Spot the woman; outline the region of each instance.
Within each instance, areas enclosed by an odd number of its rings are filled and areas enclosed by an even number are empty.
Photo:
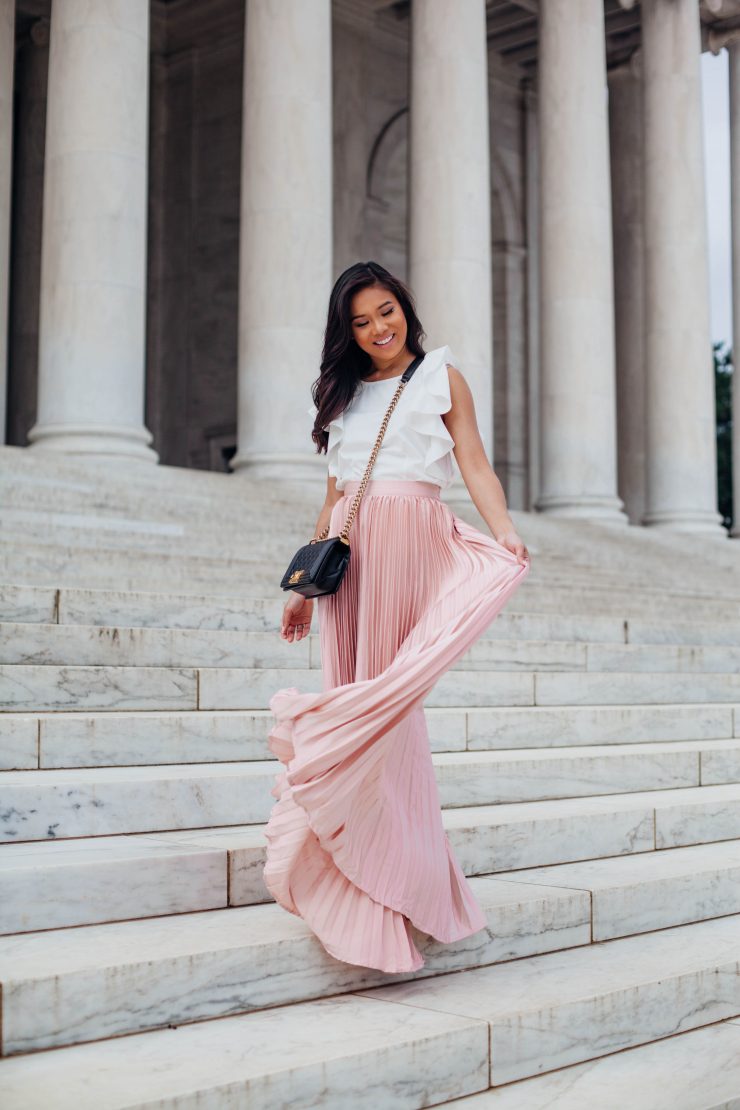
[[[328,454],[327,494],[315,532],[340,533],[400,377],[417,355],[425,356],[400,394],[350,530],[351,560],[337,593],[317,597],[323,692],[303,694],[294,687],[278,690],[269,702],[276,721],[267,743],[284,765],[271,792],[276,799],[267,826],[266,885],[279,905],[304,918],[329,953],[341,961],[391,972],[412,972],[425,964],[412,936],[412,928],[448,944],[483,929],[487,922],[452,852],[444,830],[423,705],[435,682],[480,636],[529,572],[529,555],[508,514],[503,489],[486,456],[477,425],[471,392],[447,345],[424,354],[421,328],[409,289],[376,262],[354,264],[339,277],[331,294],[320,375],[313,387],[314,443]],[[454,478],[452,452],[473,501],[492,533],[490,537],[459,518],[439,496]],[[303,639],[310,630],[315,601],[292,591],[284,607],[280,635],[291,643]]]

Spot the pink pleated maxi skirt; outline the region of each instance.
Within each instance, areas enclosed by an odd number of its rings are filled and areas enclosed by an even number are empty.
[[[263,880],[277,903],[303,918],[333,958],[389,972],[415,971],[425,962],[413,939],[412,927],[444,943],[455,942],[484,928],[488,922],[453,854],[444,829],[423,704],[435,683],[478,639],[525,578],[531,567],[491,537],[459,518],[441,498],[439,485],[421,481],[370,479],[349,532],[352,556],[338,592],[317,597],[323,692],[303,694],[294,687],[277,690],[268,703],[276,721],[268,737],[269,748],[283,764],[271,793],[276,798],[266,828],[267,849]],[[347,482],[331,514],[329,535],[339,534],[360,482]]]

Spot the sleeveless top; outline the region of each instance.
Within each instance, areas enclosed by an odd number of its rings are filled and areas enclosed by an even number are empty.
[[[451,402],[447,364],[457,365],[449,346],[445,345],[427,353],[406,385],[389,420],[370,478],[416,480],[434,483],[445,489],[454,479],[452,447],[455,443],[440,415],[451,409]],[[361,381],[349,405],[326,426],[328,433],[327,457],[328,475],[336,478],[336,489],[342,490],[347,480],[361,480],[380,429],[383,418],[402,375],[398,375],[385,380]],[[317,408],[312,402],[307,411],[315,419]]]

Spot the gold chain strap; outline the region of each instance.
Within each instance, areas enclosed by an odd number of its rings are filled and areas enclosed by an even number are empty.
[[[352,503],[343,528],[338,537],[348,544],[349,540],[348,535],[365,489],[391,415],[409,378],[406,382],[401,381],[390,403],[383,420],[364,474]],[[313,543],[327,538],[330,524],[327,524],[320,534],[309,542]]]

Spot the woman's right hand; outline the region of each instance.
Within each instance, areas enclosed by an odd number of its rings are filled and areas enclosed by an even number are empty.
[[[284,607],[280,631],[280,636],[290,642],[301,639],[309,634],[314,602],[314,598],[307,598],[295,591],[291,591]]]

